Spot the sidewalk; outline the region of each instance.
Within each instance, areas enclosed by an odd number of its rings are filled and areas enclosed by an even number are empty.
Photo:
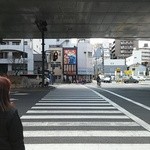
[[[133,88],[136,87],[134,88],[139,87],[143,87],[150,88],[150,80],[146,80],[148,81],[141,81],[138,83],[129,83],[117,82],[113,81],[112,83],[106,83],[102,82],[101,84],[101,88],[118,88],[133,87]],[[93,82],[89,84],[92,84],[93,86],[97,86],[97,84],[96,80],[93,80]]]
[[[31,87],[28,87],[24,88],[26,87],[18,88],[11,88],[11,92],[19,91],[23,91],[21,92],[26,91],[49,91],[56,88],[54,87],[56,86],[51,85],[47,87],[33,87],[35,88]]]

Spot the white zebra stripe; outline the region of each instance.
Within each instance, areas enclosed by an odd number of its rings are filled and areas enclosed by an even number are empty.
[[[15,101],[19,99],[11,98],[10,97],[10,101]]]
[[[58,144],[25,144],[25,146],[26,150],[51,150],[49,149],[54,150],[150,150],[150,144],[60,144],[56,143]]]
[[[22,122],[22,123],[24,127],[27,126],[140,126],[140,125],[134,122]]]
[[[112,110],[106,111],[107,110],[103,111],[103,110],[94,111],[90,110],[92,111],[87,110],[89,111],[84,111],[74,110],[76,111],[72,110],[62,110],[64,111],[57,110],[59,111],[53,110],[31,110],[27,111],[28,114],[33,113],[34,114],[45,113],[49,113],[53,114],[58,113],[62,114],[62,113],[66,114],[65,113],[73,114],[71,113],[79,113],[80,115],[80,113],[84,114],[91,113],[97,113],[95,114],[102,113],[123,113],[117,110],[116,111]]]
[[[57,108],[61,109],[59,108],[64,109],[83,109],[81,110],[88,109],[92,109],[90,110],[97,109],[116,109],[118,108],[112,107],[90,107],[86,106],[82,107],[76,107],[72,106],[66,107],[61,107],[57,106],[57,107],[52,106],[54,107],[44,106],[35,106],[30,109],[59,109]]]
[[[65,98],[59,97],[61,98],[56,98],[56,96],[53,98],[43,98],[40,100],[49,100],[47,101],[52,100],[92,100],[90,101],[95,100],[104,100],[104,99],[99,97],[95,98],[89,98],[91,97],[85,98],[81,98],[83,97],[75,98],[77,97],[73,98],[74,97],[70,98]]]
[[[20,118],[23,119],[62,119],[60,118],[65,119],[128,119],[130,118],[124,115],[96,115],[98,116],[90,115],[24,115]]]
[[[64,101],[58,100],[53,100],[55,101],[51,100],[47,101],[49,100],[42,100],[38,102],[49,102],[53,103],[51,102],[55,103],[59,103],[57,102],[62,103],[67,103],[65,102],[72,103],[78,103],[76,102],[81,103],[93,103],[98,102],[96,103],[100,102],[98,103],[104,102],[108,103],[108,102],[104,100],[100,100],[94,101],[96,100],[91,101],[87,101],[77,100],[71,101],[73,100],[65,100],[67,101],[63,100]]]
[[[108,103],[92,104],[94,103],[90,104],[86,104],[78,103],[69,104],[71,103],[65,103],[62,105],[76,105],[80,106],[83,105],[87,105],[91,106],[94,105],[95,107],[95,105],[99,106],[104,105],[112,105]],[[63,104],[55,103],[37,103],[34,105],[59,105],[57,106],[61,105],[60,106]]]
[[[150,137],[150,132],[148,131],[115,131],[111,130],[95,131],[88,131],[90,130],[84,131],[79,131],[81,130],[75,131],[62,130],[56,131],[58,130],[54,131],[48,131],[42,130],[44,131],[39,130],[41,131],[24,131],[24,137]]]

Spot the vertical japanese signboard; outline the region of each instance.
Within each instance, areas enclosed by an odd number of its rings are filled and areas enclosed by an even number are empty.
[[[64,75],[76,75],[77,69],[77,48],[76,47],[74,48],[64,48],[63,51],[63,63],[64,67],[63,65],[63,71]]]

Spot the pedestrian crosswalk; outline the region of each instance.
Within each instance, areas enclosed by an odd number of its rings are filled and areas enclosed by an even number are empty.
[[[103,96],[92,91],[86,88],[82,85],[66,85],[58,87],[54,90],[47,94],[44,98],[40,100],[29,110],[21,118],[24,129],[24,133],[26,150],[46,150],[50,149],[57,150],[95,150],[106,149],[117,150],[115,149],[123,150],[127,149],[130,150],[134,148],[137,150],[142,150],[140,149],[149,150],[150,148],[150,131],[146,129],[144,125],[139,120],[128,113]]]

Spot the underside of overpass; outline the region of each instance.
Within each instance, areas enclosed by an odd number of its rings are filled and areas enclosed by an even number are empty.
[[[115,38],[119,38],[123,39],[127,38],[131,38],[140,39],[138,38],[148,39],[150,36],[150,0],[0,0],[0,38],[41,38],[41,34],[35,22],[46,21],[47,23],[45,35],[46,38]]]

